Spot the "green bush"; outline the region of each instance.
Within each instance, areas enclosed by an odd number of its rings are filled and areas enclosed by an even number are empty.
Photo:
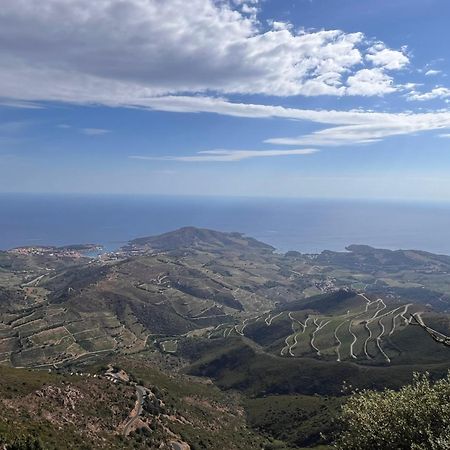
[[[430,379],[428,374],[424,375],[415,374],[413,383],[402,388],[398,391],[386,390],[382,392],[364,391],[353,394],[350,399],[342,408],[340,419],[342,430],[336,442],[336,448],[343,450],[391,449],[400,450],[404,449],[417,450],[450,450],[450,373],[446,378],[433,383]]]
[[[0,435],[0,448],[7,450],[42,450],[43,447],[39,439],[30,436],[26,437],[19,437],[10,441],[4,440]]]

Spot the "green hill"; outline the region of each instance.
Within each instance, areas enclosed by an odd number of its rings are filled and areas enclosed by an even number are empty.
[[[90,388],[98,402],[89,402],[75,414],[83,429],[98,425],[109,449],[148,445],[150,440],[145,431],[135,439],[123,441],[116,433],[122,416],[117,412],[118,387],[109,386],[102,397],[100,382],[70,377],[69,372],[93,370],[96,364],[117,362],[141,381],[177,394],[163,398],[188,421],[191,414],[197,425],[176,421],[167,427],[195,448],[211,448],[218,438],[224,448],[258,448],[264,442],[271,448],[297,448],[329,443],[339,405],[345,400],[344,386],[375,389],[398,388],[411,381],[413,371],[428,371],[435,377],[442,377],[450,367],[449,349],[436,344],[411,318],[411,313],[442,334],[450,334],[448,257],[415,251],[392,251],[352,245],[347,252],[324,252],[318,255],[303,255],[297,252],[277,253],[272,247],[237,233],[226,233],[189,227],[159,236],[134,240],[119,251],[93,259],[83,257],[78,246],[67,248],[26,248],[0,253],[0,370],[4,370],[5,386],[10,389],[0,433],[9,442],[14,438],[10,424],[27,422],[17,436],[44,439],[50,449],[72,440],[96,448],[96,437],[81,434],[74,424],[53,422],[52,413],[42,401],[34,402],[37,393],[51,385],[49,407],[61,413],[57,398],[69,385],[86,397]],[[133,398],[133,391],[123,386],[123,400]],[[220,411],[231,414],[220,429]],[[165,434],[156,434],[155,442],[163,442]],[[50,369],[64,372],[60,375],[45,373]],[[214,417],[212,429],[205,418]],[[24,369],[12,372],[8,365]],[[237,423],[230,417],[239,411]],[[192,382],[199,396],[192,394]],[[224,392],[212,387],[210,380]],[[163,429],[167,422],[157,422]],[[236,447],[226,447],[229,440]],[[102,408],[113,408],[107,414]],[[326,430],[324,438],[318,430]]]

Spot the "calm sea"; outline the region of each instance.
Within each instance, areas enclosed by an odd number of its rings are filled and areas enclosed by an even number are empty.
[[[252,199],[121,196],[34,195],[0,194],[0,249],[29,245],[60,245],[80,243],[100,243],[108,250],[113,250],[132,238],[157,234],[188,225],[210,228],[223,231],[239,231],[273,245],[281,251],[294,250],[311,253],[325,250],[343,250],[349,244],[367,244],[378,247],[396,249],[420,249],[437,253],[450,254],[450,204],[429,204],[366,202],[361,201]]]

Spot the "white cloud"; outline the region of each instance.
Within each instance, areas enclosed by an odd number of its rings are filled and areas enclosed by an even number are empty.
[[[87,136],[98,136],[110,133],[112,131],[111,130],[100,128],[75,128],[75,130]],[[63,123],[57,125],[57,128],[67,130],[69,130],[74,128],[73,126],[68,124]]]
[[[290,108],[279,106],[237,103],[232,103],[223,98],[178,96],[168,96],[147,99],[146,106],[150,109],[169,112],[188,113],[210,113],[236,117],[260,119],[277,118],[311,122],[321,124],[337,125],[308,135],[295,137],[270,138],[266,142],[277,145],[348,145],[373,142],[391,136],[409,135],[421,132],[450,129],[450,111],[441,111],[425,113],[389,113],[355,110],[346,111],[330,110],[314,110]]]
[[[372,69],[362,69],[352,76],[348,77],[348,84],[347,93],[351,95],[371,96],[382,95],[393,92],[397,90],[393,83],[393,78],[388,75],[380,68],[374,68]]]
[[[271,30],[265,30],[255,17],[256,1],[172,0],[41,0],[37,2],[26,0],[3,0],[0,10],[0,96],[16,100],[43,100],[79,103],[128,104],[144,105],[147,98],[160,95],[209,92],[278,95],[362,95],[380,95],[394,91],[391,78],[384,71],[403,67],[407,58],[400,52],[383,47],[381,51],[367,50],[367,41],[362,33],[347,33],[337,30],[295,33],[286,23],[276,22]],[[363,89],[353,86],[364,73],[360,70],[365,59],[371,59],[380,76],[364,80],[367,86],[372,80],[377,87]]]
[[[0,107],[12,108],[23,109],[42,109],[45,108],[41,105],[37,103],[33,103],[28,101],[12,100],[0,100]]]
[[[165,97],[148,98],[143,106],[152,110],[181,113],[209,113],[235,117],[259,119],[265,119],[276,118],[301,121],[307,121],[319,124],[336,125],[318,132],[303,136],[274,138],[266,140],[269,143],[279,145],[348,145],[373,142],[391,136],[409,135],[421,132],[450,129],[450,111],[441,111],[425,113],[388,113],[358,110],[341,111],[337,110],[311,110],[269,105],[234,103],[222,98],[195,96],[163,96]]]
[[[259,3],[259,0],[232,0],[232,3],[238,6],[241,6],[245,4],[251,4],[255,5]]]
[[[402,113],[396,114],[358,110],[341,111],[337,110],[317,110],[294,108],[289,108],[281,106],[230,102],[224,98],[200,96],[162,96],[147,99],[142,107],[148,108],[152,110],[182,113],[210,113],[228,116],[259,119],[266,118],[278,118],[329,124],[369,124],[375,121],[390,121],[399,118],[409,118],[427,123],[432,118],[439,118],[446,122],[450,119],[450,112],[440,112],[425,114]],[[134,105],[130,102],[129,106]]]
[[[251,15],[251,16],[256,18],[256,14],[258,13],[258,8],[253,6],[250,6],[246,4],[243,4],[241,9],[242,13]]]
[[[408,96],[408,100],[424,101],[436,99],[446,99],[450,98],[450,89],[445,87],[437,87],[428,92],[422,93],[416,91],[412,91]]]
[[[290,30],[294,29],[293,28],[293,25],[289,22],[277,21],[271,20],[270,19],[269,24],[275,31]]]
[[[366,60],[370,61],[375,66],[390,70],[399,70],[405,67],[409,62],[409,58],[401,51],[394,50],[386,48],[385,44],[381,43],[377,43],[369,49],[368,53],[366,56]]]
[[[219,150],[198,151],[195,155],[183,156],[130,156],[131,159],[146,160],[159,160],[185,162],[232,162],[241,161],[247,159],[272,157],[302,155],[308,155],[319,151],[315,149],[274,150]]]
[[[350,125],[329,128],[304,136],[289,138],[272,138],[265,142],[278,145],[304,145],[327,146],[338,146],[374,143],[390,136],[411,134],[420,131],[418,126],[411,125],[408,121],[403,122],[399,120],[392,123],[385,123],[375,122],[372,124]]]
[[[104,129],[98,128],[84,128],[80,130],[82,134],[84,134],[88,136],[97,136],[107,134],[111,132],[111,130]]]
[[[431,69],[426,72],[425,73],[426,76],[433,76],[441,74],[443,72],[440,70]]]

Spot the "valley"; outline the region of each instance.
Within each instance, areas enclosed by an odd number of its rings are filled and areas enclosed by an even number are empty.
[[[360,245],[349,246],[346,252],[325,252],[315,255],[296,252],[278,253],[270,246],[238,233],[228,233],[189,227],[158,236],[136,239],[115,252],[91,258],[79,253],[84,247],[71,246],[63,250],[29,251],[18,249],[0,253],[0,367],[4,370],[35,374],[48,373],[61,379],[78,370],[102,375],[99,366],[114,364],[132,374],[145,390],[145,373],[150,372],[171,379],[173,390],[181,390],[181,398],[186,398],[187,379],[207,396],[216,393],[225,401],[234,400],[242,412],[239,428],[249,422],[252,430],[242,434],[248,449],[271,444],[275,448],[299,448],[329,443],[333,432],[333,418],[346,395],[345,386],[381,389],[385,387],[397,388],[410,381],[414,371],[427,371],[435,377],[443,376],[450,367],[449,348],[438,345],[416,322],[425,324],[443,335],[450,335],[450,257],[412,250],[382,250]],[[191,448],[212,448],[193,445],[192,431],[198,425],[184,423],[185,433],[174,432],[182,418],[168,425],[156,409],[152,419],[160,431],[158,439],[170,448],[183,448],[169,442],[188,442]],[[287,414],[304,422],[300,430],[282,431],[282,417]],[[103,400],[111,406],[117,402],[112,394]],[[263,409],[270,398],[277,404],[276,408]],[[134,433],[119,433],[122,439],[135,439]],[[328,434],[318,433],[319,423]],[[135,389],[130,387],[130,403]]]

